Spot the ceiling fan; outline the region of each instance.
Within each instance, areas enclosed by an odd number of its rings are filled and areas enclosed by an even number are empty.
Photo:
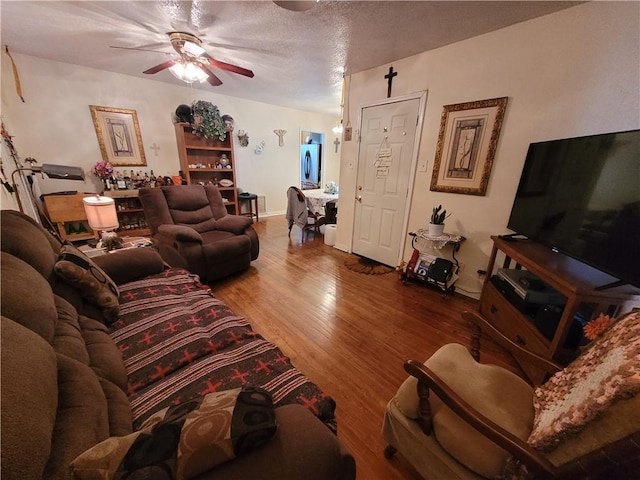
[[[210,67],[218,68],[249,77],[254,77],[254,73],[250,70],[241,67],[216,60],[207,54],[202,45],[202,41],[195,35],[184,32],[168,32],[171,43],[177,55],[173,54],[171,59],[145,70],[143,74],[154,74],[168,68],[177,78],[188,83],[196,81],[206,81],[213,86],[222,85],[222,81],[211,71]],[[147,49],[127,47],[111,47],[116,48],[147,51]]]

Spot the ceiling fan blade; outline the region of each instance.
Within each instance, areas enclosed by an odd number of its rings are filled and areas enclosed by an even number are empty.
[[[219,68],[225,70],[252,78],[254,77],[254,73],[250,70],[241,67],[216,60],[211,57],[205,53],[198,58],[204,59],[213,67]]]
[[[199,68],[208,74],[207,82],[211,85],[214,86],[219,86],[223,83],[210,69],[205,66],[201,64],[199,64]]]
[[[173,55],[173,53],[169,52],[162,51],[144,48],[132,47],[111,46],[108,48],[118,49],[131,50],[140,51],[144,51],[157,53],[161,53],[167,55]]]
[[[145,74],[154,74],[159,72],[174,65],[176,63],[176,59],[171,59],[167,61],[155,66],[148,69],[143,72]]]

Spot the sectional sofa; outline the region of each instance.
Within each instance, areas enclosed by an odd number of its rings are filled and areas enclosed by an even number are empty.
[[[179,268],[169,268],[152,248],[140,248],[87,259],[72,246],[64,245],[29,217],[15,211],[1,211],[1,374],[1,475],[3,479],[133,478],[266,479],[355,479],[355,461],[336,437],[335,402],[292,365],[280,349],[255,332],[247,320],[228,309],[197,276]],[[218,419],[223,419],[217,438],[207,438]],[[132,470],[145,473],[146,477],[131,474]]]

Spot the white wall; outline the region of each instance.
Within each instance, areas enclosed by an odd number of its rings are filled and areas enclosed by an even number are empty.
[[[418,161],[427,159],[427,172],[416,172],[409,222],[409,231],[426,228],[433,205],[443,204],[452,215],[447,222],[447,231],[462,233],[466,238],[458,257],[465,266],[458,284],[459,292],[478,297],[482,282],[475,271],[486,268],[492,244],[489,235],[504,234],[529,142],[640,128],[640,2],[590,2],[452,45],[393,62],[394,69],[398,73],[393,82],[393,95],[398,96],[428,89],[428,96]],[[509,100],[486,197],[436,192],[429,190],[443,105],[494,98],[508,96]],[[358,142],[343,142],[340,177],[341,201],[336,247],[350,251],[354,203],[347,200],[355,191]],[[348,106],[355,139],[359,123],[358,115],[363,106],[382,101],[386,98],[388,64],[352,76]],[[403,259],[408,260],[411,252],[408,240]]]
[[[66,190],[95,192],[99,185],[89,172],[101,155],[88,105],[97,105],[136,110],[147,160],[146,170],[153,170],[156,175],[177,174],[180,169],[172,116],[179,104],[191,104],[194,99],[208,100],[217,105],[222,113],[231,115],[235,121],[235,133],[241,129],[249,134],[249,147],[242,148],[234,134],[238,186],[244,190],[266,196],[267,214],[285,213],[286,205],[286,188],[299,183],[299,146],[300,130],[309,130],[325,134],[327,145],[325,149],[326,179],[337,181],[339,173],[339,155],[331,144],[335,136],[331,131],[336,119],[330,116],[290,109],[216,94],[214,88],[209,92],[171,85],[155,81],[71,65],[13,53],[18,69],[26,103],[22,103],[16,94],[10,63],[2,54],[2,117],[21,158],[33,157],[40,163],[64,164],[82,167],[87,173],[87,183],[44,179],[41,183],[43,193]],[[284,147],[279,147],[275,129],[285,129]],[[264,140],[267,144],[261,156],[254,153],[256,144]],[[155,144],[160,147],[157,154],[150,147]],[[5,171],[8,175],[12,169],[5,166]]]

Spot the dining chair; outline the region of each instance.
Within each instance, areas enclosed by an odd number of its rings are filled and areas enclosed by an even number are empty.
[[[291,186],[287,191],[287,206],[286,219],[288,222],[289,236],[294,224],[298,226],[302,231],[302,241],[304,241],[305,233],[312,230],[316,233],[320,233],[320,226],[325,223],[325,216],[312,211],[309,207],[305,196],[301,190],[295,186]]]
[[[325,204],[325,224],[337,224],[337,214],[338,210],[336,200],[331,200]]]

